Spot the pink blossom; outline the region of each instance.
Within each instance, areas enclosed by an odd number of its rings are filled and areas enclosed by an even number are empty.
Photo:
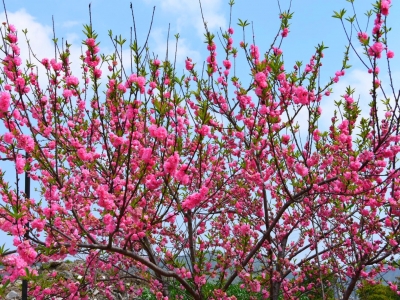
[[[382,43],[380,42],[376,42],[368,49],[368,53],[371,57],[372,56],[379,58],[381,57],[381,52],[382,52],[384,48]]]
[[[17,155],[15,165],[16,163],[16,170],[18,174],[22,174],[24,171],[24,169],[26,161],[22,156],[22,155],[18,154],[20,155]]]
[[[320,131],[317,129],[315,129],[313,133],[313,138],[317,143],[320,139]]]
[[[228,31],[229,34],[234,34],[234,29],[233,28],[229,28]]]
[[[11,33],[7,35],[7,37],[11,43],[16,43],[18,40],[17,36],[15,34]]]
[[[106,185],[101,185],[97,188],[96,192],[99,199],[98,204],[99,206],[104,208],[105,209],[109,210],[113,209],[115,205],[113,202],[113,197],[108,191],[108,186]]]
[[[225,68],[229,70],[231,67],[231,62],[229,60],[225,60],[224,59],[223,64],[225,67]]]
[[[258,46],[252,45],[250,47],[250,53],[253,58],[257,60],[259,59],[259,53]],[[244,47],[244,42],[243,45]]]
[[[283,53],[282,49],[275,47],[273,47],[274,54],[277,56],[282,54]]]
[[[391,59],[392,58],[394,57],[394,52],[390,50],[388,50],[387,53],[387,58]]]
[[[28,135],[21,135],[18,139],[18,145],[19,147],[24,149],[25,151],[29,153],[33,151],[34,149],[34,141],[32,137]]]
[[[382,15],[388,16],[387,15],[389,14],[390,2],[391,1],[385,0],[381,0],[381,11]]]
[[[116,227],[115,225],[115,221],[114,221],[112,216],[109,214],[107,214],[103,216],[103,221],[106,226],[106,229],[108,233],[110,233],[114,231]]]
[[[51,59],[50,63],[54,71],[58,71],[61,70],[62,66],[62,63],[60,62],[57,63],[55,59]]]
[[[182,208],[187,210],[192,209],[199,203],[201,199],[200,198],[198,194],[194,194],[189,196],[182,202]]]
[[[67,86],[77,86],[79,83],[79,81],[77,77],[73,76],[69,76],[67,77],[66,78],[66,82]]]
[[[358,37],[361,43],[364,44],[368,41],[368,34],[364,32],[358,32]]]
[[[123,83],[119,83],[121,84],[118,84],[118,90],[123,93],[124,93],[128,90],[127,89]]]
[[[63,97],[66,98],[71,98],[69,97],[73,96],[73,92],[72,91],[68,89],[64,89],[63,93]]]
[[[263,88],[267,87],[266,76],[263,72],[258,72],[257,74],[256,72],[255,78],[254,76],[256,82],[258,83],[259,87]]]
[[[51,68],[50,67],[49,63],[49,59],[45,58],[44,57],[41,61],[41,62],[46,68],[47,69]]]
[[[153,61],[153,65],[157,67],[159,67],[161,63],[158,59],[156,59]]]
[[[152,148],[143,148],[142,151],[141,157],[145,163],[151,163],[152,161]]]
[[[175,152],[174,155],[169,157],[164,163],[164,170],[167,174],[174,175],[175,172],[177,168],[177,166],[179,162],[179,156],[177,152]]]
[[[174,176],[176,180],[180,182],[181,184],[186,185],[190,182],[190,180],[189,176],[185,173],[187,166],[188,165],[182,165],[179,171],[175,172],[175,176]]]
[[[18,245],[17,250],[18,253],[23,260],[24,260],[29,264],[31,264],[35,262],[37,254],[36,252],[31,246],[29,242],[30,241],[25,241]]]
[[[187,59],[185,62],[186,69],[189,71],[190,71],[192,70],[194,66],[191,60],[192,59]]]
[[[163,127],[158,127],[154,124],[149,127],[149,131],[151,136],[161,140],[164,140],[167,136],[167,130]]]
[[[209,134],[210,130],[208,126],[207,125],[203,125],[198,131],[200,135],[205,136]]]
[[[161,185],[162,181],[161,179],[157,180],[156,176],[153,174],[151,174],[146,177],[145,186],[150,190],[154,190],[158,188]]]
[[[90,161],[92,158],[92,156],[89,152],[88,154],[85,148],[81,148],[77,150],[77,156],[83,161]]]
[[[95,39],[91,38],[88,38],[86,41],[86,45],[90,47],[94,47],[96,44]]]
[[[301,176],[303,177],[307,175],[309,171],[308,168],[303,165],[304,164],[299,163],[297,165],[296,163],[295,170],[296,168],[296,173],[297,173]]]
[[[7,92],[0,92],[0,113],[3,112],[7,112],[9,109],[11,98],[10,94]]]
[[[352,104],[354,101],[354,99],[348,95],[345,95],[344,98],[348,104]]]
[[[13,142],[14,135],[10,132],[6,132],[3,137],[4,141],[10,144]]]
[[[287,37],[289,31],[288,28],[284,28],[281,34],[282,37]]]
[[[100,69],[96,68],[95,68],[93,72],[94,77],[97,79],[101,78],[102,72]]]
[[[44,228],[46,221],[43,219],[37,219],[33,220],[30,224],[30,225],[33,229],[37,229],[38,231],[42,231]]]
[[[283,144],[288,144],[289,140],[290,140],[290,136],[285,134],[283,135],[282,136],[281,140]]]
[[[16,28],[13,24],[9,24],[9,27],[8,28],[10,32],[16,32]]]
[[[277,79],[280,81],[282,81],[286,79],[286,74],[285,73],[281,73],[277,75]]]

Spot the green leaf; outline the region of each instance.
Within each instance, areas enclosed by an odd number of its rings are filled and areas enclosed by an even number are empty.
[[[242,21],[240,18],[239,21],[238,25],[244,28],[245,27],[249,25],[249,24],[251,24],[246,21],[248,20]]]
[[[342,19],[346,12],[346,11],[345,9],[341,9],[343,10],[339,10],[341,11],[339,12],[334,11],[334,15],[331,17],[335,18]]]

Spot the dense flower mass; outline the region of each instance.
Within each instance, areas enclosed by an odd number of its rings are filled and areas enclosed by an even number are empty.
[[[130,46],[135,64],[130,73],[123,63],[120,46],[112,55],[102,55],[97,35],[89,24],[84,27],[85,38],[81,59],[82,74],[73,74],[69,57],[69,46],[61,47],[57,58],[37,58],[48,79],[45,87],[39,84],[39,73],[30,61],[24,65],[15,27],[4,22],[0,103],[0,159],[13,165],[15,176],[8,176],[9,170],[0,170],[0,229],[13,237],[13,251],[0,250],[1,284],[27,277],[29,284],[29,295],[36,298],[94,299],[96,290],[113,300],[115,291],[139,298],[146,291],[159,299],[189,299],[238,300],[229,290],[236,284],[253,299],[296,299],[320,297],[322,291],[326,299],[339,294],[348,300],[356,288],[365,282],[374,283],[378,275],[394,269],[400,253],[400,169],[398,165],[400,136],[398,131],[400,119],[399,95],[385,90],[385,67],[395,53],[387,48],[388,31],[386,24],[392,4],[390,0],[380,0],[374,6],[374,25],[370,33],[359,31],[346,51],[343,62],[329,80],[323,83],[321,77],[325,46],[320,44],[304,65],[298,61],[293,68],[284,64],[284,48],[280,43],[289,39],[291,11],[279,13],[280,25],[270,49],[264,49],[244,38],[235,49],[235,30],[229,27],[218,40],[207,30],[205,37],[208,54],[204,64],[185,58],[183,76],[179,75],[175,63],[156,59],[146,45],[141,49],[135,40]],[[330,96],[348,68],[349,51],[361,44],[367,58],[364,62],[371,83],[369,96],[357,101],[357,92],[349,87],[334,100]],[[39,275],[33,265],[63,260],[71,257],[84,259],[84,263],[74,266],[74,276],[46,269]],[[25,174],[37,191],[30,196],[24,192]],[[335,105],[329,120],[321,110],[324,103]],[[249,69],[240,71],[235,62],[240,58],[249,64]],[[335,18],[346,19],[342,11],[334,13]],[[363,111],[361,103],[369,103],[368,111]],[[238,25],[244,29],[249,24],[240,20]],[[378,105],[382,90],[386,100]],[[382,53],[386,55],[386,65],[382,65]],[[397,291],[399,287],[391,283],[390,288]],[[250,74],[248,79],[238,78],[242,75]]]

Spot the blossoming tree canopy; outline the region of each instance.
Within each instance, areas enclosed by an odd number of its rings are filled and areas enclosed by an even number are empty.
[[[115,290],[139,296],[146,288],[159,299],[224,299],[237,299],[228,289],[237,282],[252,297],[293,299],[316,294],[325,296],[333,284],[345,300],[362,280],[373,282],[377,274],[395,268],[399,253],[400,183],[398,162],[400,109],[389,67],[390,89],[386,91],[382,84],[378,65],[389,64],[395,53],[387,47],[389,29],[385,26],[392,2],[383,0],[375,3],[369,15],[374,21],[373,30],[360,30],[356,16],[345,18],[345,10],[335,12],[334,17],[342,22],[348,37],[343,63],[325,84],[319,81],[325,46],[320,43],[306,65],[284,66],[281,42],[290,35],[291,10],[281,12],[279,30],[270,49],[260,50],[258,46],[246,40],[248,22],[239,20],[238,35],[231,26],[218,39],[205,27],[206,48],[209,54],[203,66],[187,57],[184,75],[179,74],[173,62],[154,57],[146,45],[139,47],[136,40],[130,45],[134,64],[130,74],[122,59],[123,38],[114,38],[115,52],[109,55],[101,55],[98,37],[91,25],[84,26],[85,38],[80,62],[70,62],[70,45],[56,46],[56,58],[40,58],[31,53],[29,61],[22,63],[17,29],[6,22],[3,27],[2,70],[0,98],[0,116],[4,128],[0,137],[1,159],[12,161],[18,178],[12,179],[1,172],[0,229],[14,237],[15,252],[1,249],[2,284],[24,278],[30,281],[29,294],[41,300],[57,295],[71,299],[91,299],[95,290],[101,290],[111,300]],[[325,130],[319,124],[322,101],[333,101],[330,95],[348,67],[349,52],[359,47],[365,52],[359,56],[371,76],[370,97],[370,110],[364,118],[353,89],[349,87],[336,105],[329,129]],[[85,264],[76,264],[75,271],[80,277],[66,276],[56,271],[37,273],[34,264],[65,259],[69,256],[85,258]],[[40,187],[37,196],[29,197],[23,192],[19,178],[24,172]],[[235,70],[235,62],[241,57],[248,62],[248,70]],[[298,115],[306,111],[307,126],[298,125]],[[71,64],[81,63],[82,74],[72,74]],[[43,69],[47,77],[45,86],[39,82],[38,69]],[[347,32],[346,21],[357,30],[356,40]],[[246,85],[240,77],[250,73],[250,84]],[[380,94],[386,95],[383,104],[379,103]],[[234,39],[239,39],[237,49]]]

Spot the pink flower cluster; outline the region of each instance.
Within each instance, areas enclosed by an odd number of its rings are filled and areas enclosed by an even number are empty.
[[[368,54],[373,57],[380,58],[381,58],[381,54],[384,49],[384,47],[382,43],[380,42],[375,42],[368,50]]]
[[[167,136],[168,134],[167,130],[163,127],[157,127],[157,126],[153,124],[148,129],[151,136],[160,140],[164,140]]]
[[[391,2],[391,0],[381,0],[381,11],[382,15],[388,16],[387,15],[389,14],[389,10]]]
[[[145,78],[141,76],[137,76],[136,74],[132,74],[128,79],[129,80],[125,83],[125,87],[128,88],[129,88],[133,85],[132,84],[136,83],[139,89],[141,94],[144,94],[145,92],[145,88],[146,80]]]
[[[174,175],[178,165],[179,161],[179,156],[178,152],[175,152],[174,155],[170,156],[164,163],[164,172],[170,175]]]
[[[100,56],[96,54],[98,54],[100,50],[100,49],[96,44],[96,42],[94,38],[88,38],[85,43],[88,47],[88,51],[87,49],[85,53],[86,55],[84,61],[93,71],[93,76],[96,78],[100,78],[102,73],[100,69],[96,68],[100,62]]]
[[[207,46],[207,51],[208,49],[210,53],[210,57],[209,55],[206,60],[208,64],[208,68],[211,70],[211,74],[208,75],[210,75],[218,70],[218,67],[216,58],[217,54],[215,50],[216,50],[216,46],[215,43],[213,43]]]
[[[192,62],[192,59],[188,58],[185,60],[185,64],[186,70],[191,71],[193,69],[194,65]]]
[[[281,35],[283,38],[287,37],[288,33],[289,33],[289,29],[288,28],[284,28],[281,33]]]
[[[251,45],[250,48],[250,54],[253,59],[255,64],[258,64],[259,62],[259,51],[258,46],[255,45]]]
[[[295,165],[295,167],[296,173],[303,177],[307,175],[309,171],[308,168],[303,165],[304,164],[299,163]]]
[[[112,210],[115,206],[113,199],[113,195],[111,195],[108,191],[108,186],[106,185],[101,185],[97,188],[96,192],[99,199],[98,204],[101,208],[102,207],[107,210]]]
[[[8,112],[10,104],[11,98],[10,94],[7,92],[0,92],[0,116],[2,112],[3,113],[4,113]]]
[[[209,190],[207,187],[203,186],[204,187],[201,187],[198,193],[195,193],[188,196],[182,203],[182,209],[187,210],[193,209],[193,208],[197,206],[203,201],[206,199]]]
[[[368,34],[364,32],[358,32],[358,38],[361,43],[365,45],[368,41]]]
[[[334,76],[333,80],[336,84],[338,82],[340,77],[345,75],[345,71],[343,70],[339,71],[336,71],[335,74],[335,78]]]

